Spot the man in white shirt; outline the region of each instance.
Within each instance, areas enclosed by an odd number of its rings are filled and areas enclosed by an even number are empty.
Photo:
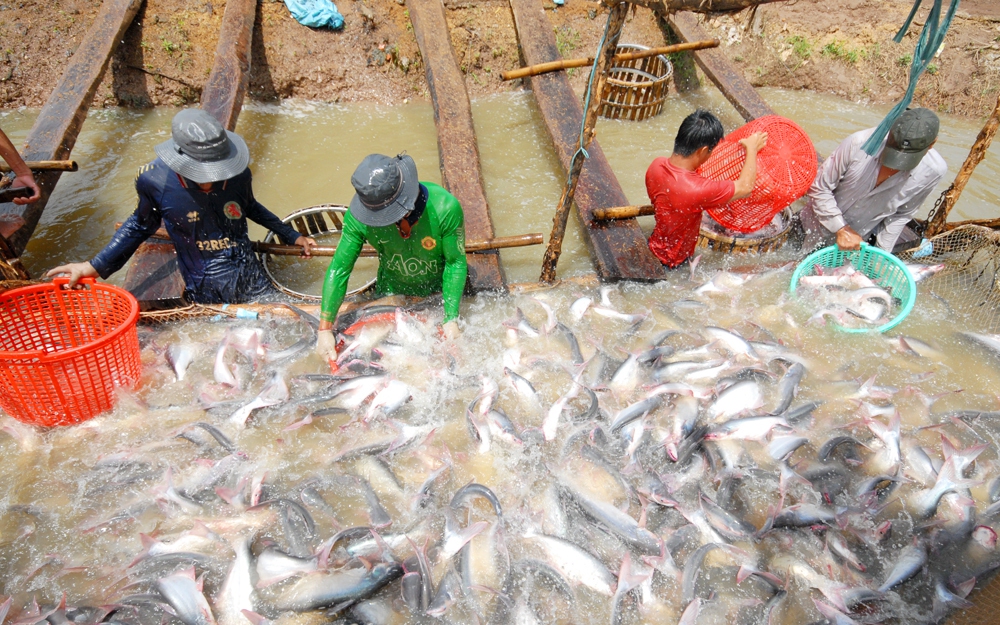
[[[805,232],[804,249],[812,249],[835,242],[841,250],[859,249],[861,241],[866,241],[888,251],[892,250],[905,226],[913,217],[947,171],[945,160],[932,147],[936,141],[940,125],[938,117],[928,109],[919,108],[906,110],[894,123],[880,151],[871,157],[862,148],[875,129],[869,129],[852,134],[824,161],[809,191],[807,204],[800,213],[801,224]]]

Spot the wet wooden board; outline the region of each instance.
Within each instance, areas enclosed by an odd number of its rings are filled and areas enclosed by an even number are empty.
[[[228,0],[224,13],[213,67],[202,92],[201,108],[209,112],[229,130],[234,130],[249,84],[252,36],[257,6],[256,0]],[[151,240],[141,244],[128,267],[124,285],[140,302],[145,308],[160,308],[180,299],[184,289],[184,283],[177,267],[176,251],[171,243]]]
[[[201,108],[209,112],[229,130],[235,130],[237,120],[249,85],[251,58],[251,44],[257,5],[257,0],[227,0],[219,37],[214,64],[202,93]]]
[[[768,115],[776,114],[738,70],[734,68],[720,48],[693,51],[696,63],[743,117],[747,121]],[[705,39],[708,35],[698,24],[696,15],[690,13],[676,13],[663,15],[673,30],[682,41],[691,42]]]
[[[442,0],[409,0],[407,6],[425,68],[435,116],[443,184],[460,201],[465,217],[466,239],[471,240],[493,239],[494,230],[484,189],[480,165],[480,159],[469,100],[464,81],[452,48]],[[473,291],[506,291],[506,282],[498,251],[468,254],[469,285]]]
[[[69,157],[112,55],[142,4],[142,0],[105,0],[89,29],[75,52],[28,135],[22,157],[29,161],[65,160]],[[54,189],[63,171],[41,171],[34,174],[41,191],[41,198],[23,209],[13,203],[0,205],[0,214],[9,213],[20,214],[25,223],[7,238],[12,251],[20,257],[34,231]]]
[[[602,281],[627,280],[651,281],[665,278],[666,270],[656,257],[649,251],[645,237],[635,219],[599,222],[590,218],[594,209],[625,205],[629,203],[597,140],[587,147],[590,156],[583,168],[575,196],[578,215],[584,226],[584,235],[598,276]],[[533,76],[528,80],[563,167],[568,168],[578,145],[582,114],[581,103],[573,91],[565,71]],[[540,0],[510,0],[521,51],[525,65],[532,65],[560,59],[551,23],[545,15]]]
[[[151,310],[175,307],[181,303],[184,287],[184,281],[178,269],[177,254],[172,242],[158,239],[151,239],[142,244],[133,256],[127,276],[125,288],[137,296],[142,310]]]

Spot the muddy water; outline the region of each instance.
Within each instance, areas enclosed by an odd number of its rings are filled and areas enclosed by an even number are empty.
[[[391,154],[405,151],[415,158],[422,179],[440,182],[432,108],[425,102],[392,107],[362,104],[338,105],[291,102],[279,106],[251,105],[241,114],[238,130],[250,144],[257,197],[280,217],[302,207],[324,203],[347,203],[351,196],[350,175],[363,154],[378,151]],[[74,151],[82,171],[63,177],[24,258],[29,270],[37,273],[64,260],[88,258],[100,249],[114,224],[129,216],[135,201],[132,184],[135,169],[150,158],[153,146],[166,139],[174,109],[137,110],[93,110]],[[551,231],[551,215],[564,181],[546,131],[528,93],[485,98],[473,104],[488,197],[497,235]],[[740,118],[719,93],[708,90],[669,100],[662,115],[641,123],[601,120],[597,134],[630,202],[640,204],[648,202],[644,186],[644,169],[654,157],[670,152],[679,121],[697,105],[718,112],[728,130],[739,126]],[[809,133],[821,154],[827,154],[850,132],[876,124],[886,110],[810,93],[772,89],[762,92],[777,112],[798,121]],[[1000,146],[995,145],[972,179],[955,210],[955,218],[995,217],[999,198],[995,180],[1000,178]],[[937,147],[956,174],[979,130],[978,122],[945,116]],[[503,251],[503,261],[511,282],[531,281],[537,277],[542,247]],[[566,277],[590,272],[590,262],[580,236],[579,225],[572,218],[559,271]],[[23,140],[37,112],[25,110],[0,112],[0,124],[17,143]],[[317,289],[324,269],[317,263],[297,264],[295,283]],[[647,232],[652,226],[652,217],[640,220]],[[952,181],[950,175],[941,184],[941,191]]]
[[[178,560],[137,560],[149,535],[202,555],[194,561],[217,620],[228,623],[221,588],[234,559],[232,545],[250,537],[256,554],[272,542],[289,552],[299,542],[311,554],[339,529],[372,523],[372,513],[351,475],[367,478],[392,520],[382,535],[406,530],[417,545],[440,540],[448,500],[472,479],[494,490],[504,510],[503,530],[488,507],[477,503],[470,519],[487,525],[471,542],[474,553],[509,553],[511,562],[541,557],[528,532],[563,535],[591,551],[616,575],[628,549],[552,493],[556,484],[570,482],[638,519],[661,539],[679,538],[670,550],[680,569],[700,544],[716,541],[707,530],[692,531],[683,514],[698,521],[699,491],[721,499],[719,478],[743,474],[730,508],[757,529],[782,505],[823,503],[820,494],[782,471],[757,440],[714,443],[686,464],[669,463],[662,446],[676,426],[679,395],[616,436],[608,426],[619,410],[645,397],[654,381],[651,367],[613,380],[617,366],[663,330],[680,331],[666,340],[684,359],[754,367],[764,413],[778,403],[777,377],[796,359],[808,368],[794,405],[824,401],[794,432],[809,441],[790,456],[789,468],[809,475],[821,445],[834,435],[851,434],[863,442],[860,466],[838,461],[850,485],[834,498],[845,539],[868,569],[862,575],[828,554],[822,531],[782,530],[732,542],[743,551],[712,551],[694,590],[704,603],[698,623],[754,623],[773,592],[753,578],[736,584],[736,567],[749,563],[790,582],[772,622],[798,624],[820,619],[800,563],[845,586],[879,586],[914,532],[940,546],[929,572],[962,581],[995,557],[989,548],[966,538],[947,544],[934,529],[959,527],[966,500],[949,494],[930,521],[915,520],[912,500],[927,486],[904,460],[905,483],[878,505],[855,494],[865,478],[888,472],[886,448],[865,421],[890,424],[888,413],[898,408],[904,449],[918,442],[937,463],[945,460],[942,433],[959,449],[989,443],[965,477],[980,513],[990,504],[986,486],[998,475],[996,430],[983,420],[967,424],[939,416],[955,409],[995,410],[1000,361],[950,326],[946,303],[926,296],[892,336],[846,336],[807,322],[811,310],[785,294],[790,276],[788,251],[764,260],[706,257],[693,275],[680,271],[656,286],[622,285],[607,292],[608,306],[619,313],[645,315],[638,325],[590,310],[577,319],[569,308],[582,295],[600,304],[602,293],[570,283],[536,294],[575,335],[586,364],[580,372],[562,335],[511,331],[519,307],[536,330],[548,323],[543,307],[527,295],[475,298],[462,304],[467,331],[455,346],[439,344],[432,324],[440,319],[368,327],[355,357],[370,360],[410,387],[414,399],[387,418],[363,404],[358,409],[310,417],[317,408],[346,406],[344,400],[301,402],[324,387],[295,376],[323,372],[326,364],[306,352],[279,363],[227,352],[241,388],[229,389],[213,381],[216,352],[231,329],[259,327],[272,354],[309,333],[301,323],[266,321],[236,325],[194,322],[143,333],[144,378],[113,412],[78,427],[40,433],[4,417],[0,445],[0,569],[0,595],[14,595],[15,611],[32,602],[106,605],[149,592],[179,565]],[[279,216],[301,206],[350,199],[349,175],[363,152],[408,150],[426,180],[439,181],[433,120],[426,104],[386,108],[291,103],[276,107],[253,106],[242,114],[239,128],[253,148],[256,193]],[[74,154],[84,168],[62,182],[26,260],[33,271],[94,253],[133,205],[132,172],[165,137],[172,109],[93,112]],[[562,179],[528,95],[475,103],[487,187],[499,235],[547,229]],[[729,128],[738,122],[725,101],[704,93],[671,103],[663,116],[640,125],[602,122],[598,132],[631,202],[645,202],[641,173],[652,156],[668,152],[677,123],[694,105],[717,109]],[[766,91],[775,108],[800,120],[826,154],[846,132],[875,123],[880,112],[806,94]],[[542,622],[609,622],[613,601],[577,585],[571,602],[538,577],[537,584],[508,589],[510,602]],[[675,623],[684,609],[680,577],[659,571],[643,591],[626,600],[629,622]],[[497,609],[507,558],[477,559],[473,592],[446,612],[449,622],[471,623]],[[465,413],[486,377],[501,389],[495,405],[509,415],[521,443],[495,432],[488,447],[472,438]],[[311,484],[327,503],[304,502],[316,525],[315,535],[297,539],[277,508],[247,509],[259,482],[265,499],[294,499]],[[931,577],[921,572],[878,608],[894,622],[921,622],[930,613]],[[589,403],[583,395],[571,400],[552,441],[542,442],[540,429],[551,405],[572,389],[574,375],[598,394],[600,411],[593,422],[571,422]],[[992,152],[963,198],[965,216],[992,216],[998,155]],[[273,371],[289,385],[293,402],[257,412],[244,428],[229,416],[259,393]],[[703,330],[710,325],[733,329],[773,351],[756,359],[732,355]],[[947,119],[940,145],[954,172],[977,131],[974,124]],[[408,614],[395,581],[366,608],[384,615],[368,622],[424,622]],[[643,506],[622,487],[617,475],[641,491],[647,469],[661,481],[678,507]],[[283,623],[318,623],[316,614],[280,614],[268,606],[287,583],[260,590],[250,607]],[[541,250],[504,252],[509,278],[534,280]],[[378,457],[363,454],[338,462],[337,454],[400,435],[418,442]],[[590,263],[572,225],[562,275],[586,273]],[[188,346],[195,360],[179,382],[164,359],[167,346]],[[529,379],[539,393],[537,402],[520,397],[504,374],[505,366]],[[35,115],[8,111],[0,122],[21,140]],[[191,425],[213,423],[235,443],[231,454]],[[121,621],[159,623],[164,612],[148,605],[136,614],[120,614]],[[921,356],[906,352],[892,338],[906,334],[931,345]],[[707,410],[718,379],[690,381]],[[583,441],[599,447],[614,471],[582,457]],[[439,584],[450,565],[431,548],[432,576]],[[875,526],[889,520],[894,530],[886,541],[872,539]],[[722,292],[697,294],[694,289],[715,277]],[[632,554],[634,576],[650,576],[639,553]],[[187,533],[200,522],[212,530],[207,541]],[[817,109],[828,111],[825,127],[809,125]],[[405,542],[392,550],[402,560],[414,552]]]

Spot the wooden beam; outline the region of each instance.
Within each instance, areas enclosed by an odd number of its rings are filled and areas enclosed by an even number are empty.
[[[484,189],[480,165],[480,158],[470,104],[463,77],[453,51],[444,9],[441,0],[409,0],[407,6],[423,61],[434,111],[443,184],[460,202],[464,213],[466,238],[484,240],[494,238],[494,229]],[[506,279],[500,263],[499,253],[494,251],[468,257],[468,283],[473,291],[506,291]]]
[[[28,135],[22,157],[27,161],[47,161],[68,159],[112,55],[141,5],[142,0],[105,0],[96,16],[38,117]],[[35,173],[35,179],[41,190],[41,199],[22,208],[12,204],[0,205],[0,213],[19,213],[24,221],[23,225],[8,238],[11,251],[20,257],[37,225],[62,172],[58,170],[48,170]]]
[[[776,113],[761,97],[754,88],[728,60],[720,49],[708,49],[694,52],[695,61],[746,121]],[[707,34],[698,24],[696,17],[690,13],[662,14],[672,29],[683,41],[692,42],[708,38]]]
[[[584,164],[575,196],[577,211],[584,228],[584,238],[588,245],[596,272],[601,280],[657,280],[666,277],[665,269],[649,250],[645,237],[635,219],[598,222],[592,218],[592,211],[597,208],[627,205],[628,201],[598,142],[594,140],[587,148],[590,156]],[[578,146],[582,115],[581,106],[565,73],[559,72],[532,77],[528,80],[563,168],[568,170]],[[536,64],[557,60],[562,57],[557,48],[552,26],[538,0],[509,0],[525,64]]]
[[[202,103],[201,108],[212,114],[227,129],[234,130],[248,88],[251,62],[251,44],[257,5],[256,0],[228,0],[223,17],[213,66],[201,95]],[[124,285],[145,307],[159,308],[180,301],[184,288],[184,283],[177,267],[176,252],[172,244],[149,241],[140,246],[127,269]]]
[[[251,44],[257,5],[257,0],[227,0],[217,46],[214,64],[201,96],[201,108],[212,114],[229,130],[234,130],[249,85],[251,56]]]

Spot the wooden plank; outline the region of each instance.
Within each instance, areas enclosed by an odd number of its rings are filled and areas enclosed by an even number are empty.
[[[141,5],[143,0],[105,0],[96,16],[30,131],[22,155],[25,161],[48,161],[68,159],[112,55]],[[23,208],[12,204],[0,205],[0,214],[9,213],[20,214],[24,221],[23,225],[8,238],[11,250],[18,256],[22,254],[62,173],[58,170],[35,172],[35,179],[41,190],[41,199]]]
[[[753,86],[731,64],[720,49],[708,49],[693,52],[695,61],[746,121],[769,115],[776,114],[755,90]],[[687,42],[703,40],[708,36],[698,24],[696,16],[690,13],[674,13],[663,16],[678,37]]]
[[[444,185],[461,203],[464,213],[467,239],[493,239],[494,230],[484,189],[480,165],[480,158],[470,104],[464,81],[452,48],[442,0],[409,0],[407,6],[426,71],[427,80],[432,100],[437,131],[441,173]],[[495,251],[485,253],[469,254],[468,259],[469,272],[468,283],[473,291],[506,291],[506,279],[500,263],[499,252]]]
[[[251,62],[251,44],[257,5],[257,0],[228,0],[221,25],[214,64],[203,91],[201,108],[212,114],[229,130],[234,130],[248,88]],[[124,286],[146,307],[162,307],[157,302],[169,303],[180,299],[184,288],[184,283],[177,267],[176,252],[171,244],[160,241],[143,243],[128,266]]]
[[[257,0],[227,0],[219,37],[214,64],[203,91],[201,99],[201,108],[212,114],[229,130],[235,130],[237,120],[249,85],[251,58],[251,44],[257,5]]]
[[[596,272],[601,280],[659,280],[666,276],[664,267],[649,250],[645,237],[634,219],[600,222],[592,219],[592,211],[597,208],[620,206],[629,204],[598,142],[594,140],[588,147],[590,157],[584,165],[575,195],[575,202]],[[529,78],[533,93],[564,169],[568,169],[578,145],[582,116],[581,106],[564,71]],[[552,24],[545,15],[540,0],[509,0],[525,64],[530,65],[557,60],[562,57],[557,49]]]

